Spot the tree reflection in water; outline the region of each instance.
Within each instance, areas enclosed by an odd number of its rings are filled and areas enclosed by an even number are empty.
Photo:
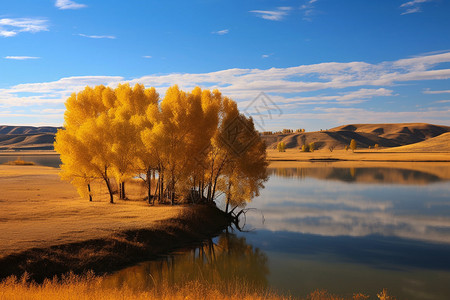
[[[267,277],[269,273],[267,257],[265,253],[247,243],[245,237],[237,237],[234,233],[224,232],[218,237],[217,244],[210,239],[197,248],[177,254],[168,255],[159,260],[145,262],[138,265],[121,270],[105,278],[105,284],[112,287],[117,287],[125,285],[136,290],[152,289],[162,287],[180,286],[193,281],[200,281],[208,286],[212,285],[221,287],[226,290],[230,283],[241,282],[251,289],[265,289],[268,285]]]
[[[433,174],[418,170],[413,170],[397,168],[363,167],[340,168],[332,167],[318,167],[316,168],[310,167],[304,168],[268,168],[269,175],[273,176],[274,175],[282,177],[304,179],[309,177],[324,180],[334,180],[338,181],[351,182],[375,184],[395,184],[418,185],[424,185],[446,180],[446,179]]]

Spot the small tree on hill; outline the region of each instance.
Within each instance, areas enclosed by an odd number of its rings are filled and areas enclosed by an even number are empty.
[[[350,143],[350,147],[349,145],[350,149],[354,152],[357,148],[357,144],[355,140],[353,138]]]
[[[315,142],[313,142],[309,144],[309,150],[310,152],[314,152],[315,148]]]
[[[310,152],[310,150],[309,145],[305,144],[303,146],[302,144],[301,151],[302,152]]]
[[[278,151],[281,152],[285,152],[285,149],[286,147],[284,142],[279,142],[277,146]]]

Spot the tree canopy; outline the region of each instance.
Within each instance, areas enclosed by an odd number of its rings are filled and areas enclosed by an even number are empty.
[[[72,94],[67,100],[64,127],[56,133],[55,150],[61,154],[61,177],[75,185],[82,196],[89,196],[92,202],[91,182],[100,180],[104,182],[109,193],[110,203],[114,202],[114,185],[118,188],[119,198],[126,199],[125,182],[133,178],[140,177],[146,182],[148,203],[171,201],[172,204],[178,201],[204,202],[211,203],[220,195],[224,193],[227,205],[240,206],[258,194],[267,178],[266,147],[254,127],[253,120],[239,113],[236,102],[224,96],[217,90],[203,90],[197,87],[190,92],[184,92],[175,85],[167,90],[162,100],[154,88],[147,88],[137,83],[133,88],[126,84],[121,84],[115,89],[103,86],[87,87],[81,92]]]

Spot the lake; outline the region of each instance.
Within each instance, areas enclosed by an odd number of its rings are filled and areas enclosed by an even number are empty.
[[[20,154],[20,153],[12,155],[8,153],[9,154],[6,154],[0,153],[0,164],[7,163],[5,162],[13,161],[19,158],[22,160],[32,162],[36,164],[37,165],[58,168],[61,163],[61,161],[58,154],[46,154],[34,155]]]
[[[236,279],[245,280],[251,285],[273,288],[281,292],[289,292],[294,296],[304,296],[317,289],[323,289],[342,295],[352,295],[355,291],[369,294],[373,297],[384,288],[399,299],[450,299],[450,163],[395,163],[331,162],[293,163],[278,163],[269,169],[270,178],[259,196],[246,206],[252,208],[241,221],[246,231],[230,230],[194,249],[183,250],[155,261],[145,262],[112,274],[108,279],[114,284],[126,283],[140,288],[164,282],[178,283],[198,278],[206,278],[216,283],[225,283]],[[58,155],[22,155],[21,159],[45,166],[58,167],[60,163]],[[17,156],[0,156],[0,163],[15,160]]]
[[[245,232],[229,230],[199,247],[164,257],[159,261],[146,262],[111,275],[109,279],[116,284],[126,282],[132,286],[152,286],[160,281],[177,283],[196,278],[207,278],[213,282],[225,282],[243,278],[252,285],[273,288],[281,292],[289,292],[294,296],[304,296],[317,289],[323,289],[342,295],[352,295],[355,291],[370,294],[373,298],[384,288],[399,299],[450,299],[450,164],[393,163],[367,164],[354,162],[345,164],[333,163],[292,163],[269,169],[270,177],[265,189],[247,206],[255,209],[247,212]]]

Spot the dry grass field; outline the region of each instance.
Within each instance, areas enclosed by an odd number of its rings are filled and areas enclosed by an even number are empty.
[[[93,187],[103,192],[94,196],[93,202],[80,198],[75,189],[71,184],[61,181],[58,175],[59,170],[54,168],[37,166],[12,166],[0,165],[0,257],[15,252],[21,251],[33,247],[47,247],[51,245],[73,242],[96,238],[106,237],[120,231],[138,228],[150,228],[158,222],[176,217],[183,211],[185,207],[149,206],[145,201],[116,201],[115,205],[108,204],[106,188],[101,185]]]

